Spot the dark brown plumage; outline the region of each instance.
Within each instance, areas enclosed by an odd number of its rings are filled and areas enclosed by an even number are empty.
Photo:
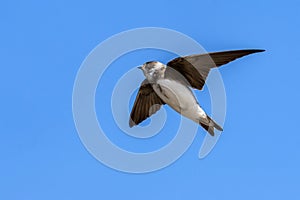
[[[150,83],[149,84],[147,80],[144,80],[141,85],[140,87],[136,98],[134,104],[130,117],[129,126],[132,127],[138,124],[146,119],[156,112],[160,109],[161,105],[165,104],[158,96],[154,91]]]
[[[239,50],[229,51],[217,52],[205,54],[200,54],[183,57],[179,57],[167,63],[166,78],[172,74],[173,69],[179,72],[189,83],[193,88],[197,89],[202,90],[206,79],[209,73],[210,69],[221,66],[230,62],[238,58],[251,54],[264,51],[265,50],[261,50],[252,49],[250,50]]]

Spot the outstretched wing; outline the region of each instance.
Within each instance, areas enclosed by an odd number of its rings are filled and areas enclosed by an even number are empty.
[[[137,95],[130,115],[129,124],[130,127],[137,125],[155,113],[160,109],[161,105],[165,104],[155,92],[152,87],[150,83],[149,84],[147,80],[144,80],[141,85],[140,87]]]
[[[226,64],[236,59],[250,54],[259,52],[263,52],[265,50],[253,49],[247,50],[241,50],[227,51],[210,53],[204,54],[200,54],[183,57],[179,57],[167,63],[167,67],[165,76],[167,77],[174,78],[174,70],[180,73],[188,82],[190,86],[197,89],[202,90],[203,86],[211,68],[218,67],[222,65]]]

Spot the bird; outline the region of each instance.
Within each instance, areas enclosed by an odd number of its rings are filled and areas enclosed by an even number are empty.
[[[202,90],[205,84],[206,79],[211,69],[220,67],[234,60],[250,54],[266,51],[262,49],[243,49],[241,50],[235,50],[215,52],[191,55],[176,58],[165,64],[158,61],[149,61],[138,67],[143,72],[145,79],[140,86],[137,94],[130,114],[129,125],[130,128],[137,125],[158,111],[162,106],[166,104],[180,114],[203,127],[211,136],[215,136],[215,129],[223,131],[222,127],[210,117],[206,113],[200,105],[193,92],[193,89]]]

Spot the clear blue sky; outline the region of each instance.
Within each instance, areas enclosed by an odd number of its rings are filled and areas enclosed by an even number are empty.
[[[0,130],[0,199],[14,200],[63,199],[255,199],[300,199],[300,158],[299,107],[300,97],[299,88],[300,58],[299,41],[300,29],[299,12],[300,2],[295,0],[280,1],[266,0],[236,1],[232,0],[172,1],[154,0],[145,2],[139,1],[124,2],[104,1],[12,1],[1,1],[0,12],[1,31],[0,44],[1,67],[0,80],[1,101]],[[187,152],[177,161],[169,167],[153,173],[136,175],[119,172],[104,166],[90,155],[81,143],[75,128],[72,115],[72,90],[76,74],[83,60],[96,45],[112,35],[128,29],[146,26],[155,26],[173,29],[186,34],[195,39],[209,51],[213,51],[246,48],[264,48],[268,52],[247,57],[225,66],[221,70],[227,93],[227,115],[223,135],[212,153],[205,159],[199,161],[197,154],[205,133],[200,129],[195,141]],[[173,55],[161,52],[148,50],[129,54],[113,64],[112,70],[107,72],[108,77],[114,75],[119,66],[123,73],[136,66],[136,62],[142,63],[148,60],[158,59],[165,62],[171,59]],[[119,137],[117,132],[110,137],[123,147],[132,150],[132,145],[125,136]],[[206,92],[197,96],[203,99],[204,107],[209,108]],[[108,119],[107,125],[115,129],[115,124]],[[167,135],[161,137],[164,143],[172,136]],[[143,146],[138,142],[135,150]],[[110,109],[105,114],[111,116]],[[169,111],[171,116],[177,114]]]

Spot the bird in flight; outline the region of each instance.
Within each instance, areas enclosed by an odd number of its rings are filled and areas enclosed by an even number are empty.
[[[247,55],[265,51],[258,49],[249,49],[245,50],[237,50],[199,54],[176,58],[167,63],[166,65],[157,61],[150,61],[137,68],[142,70],[146,78],[142,83],[137,94],[130,116],[129,123],[130,128],[137,125],[158,111],[162,105],[166,104],[180,114],[192,120],[200,125],[213,137],[215,129],[223,132],[223,128],[207,115],[198,102],[193,93],[192,89],[202,90],[206,79],[211,69],[214,68],[219,67],[236,59]]]

